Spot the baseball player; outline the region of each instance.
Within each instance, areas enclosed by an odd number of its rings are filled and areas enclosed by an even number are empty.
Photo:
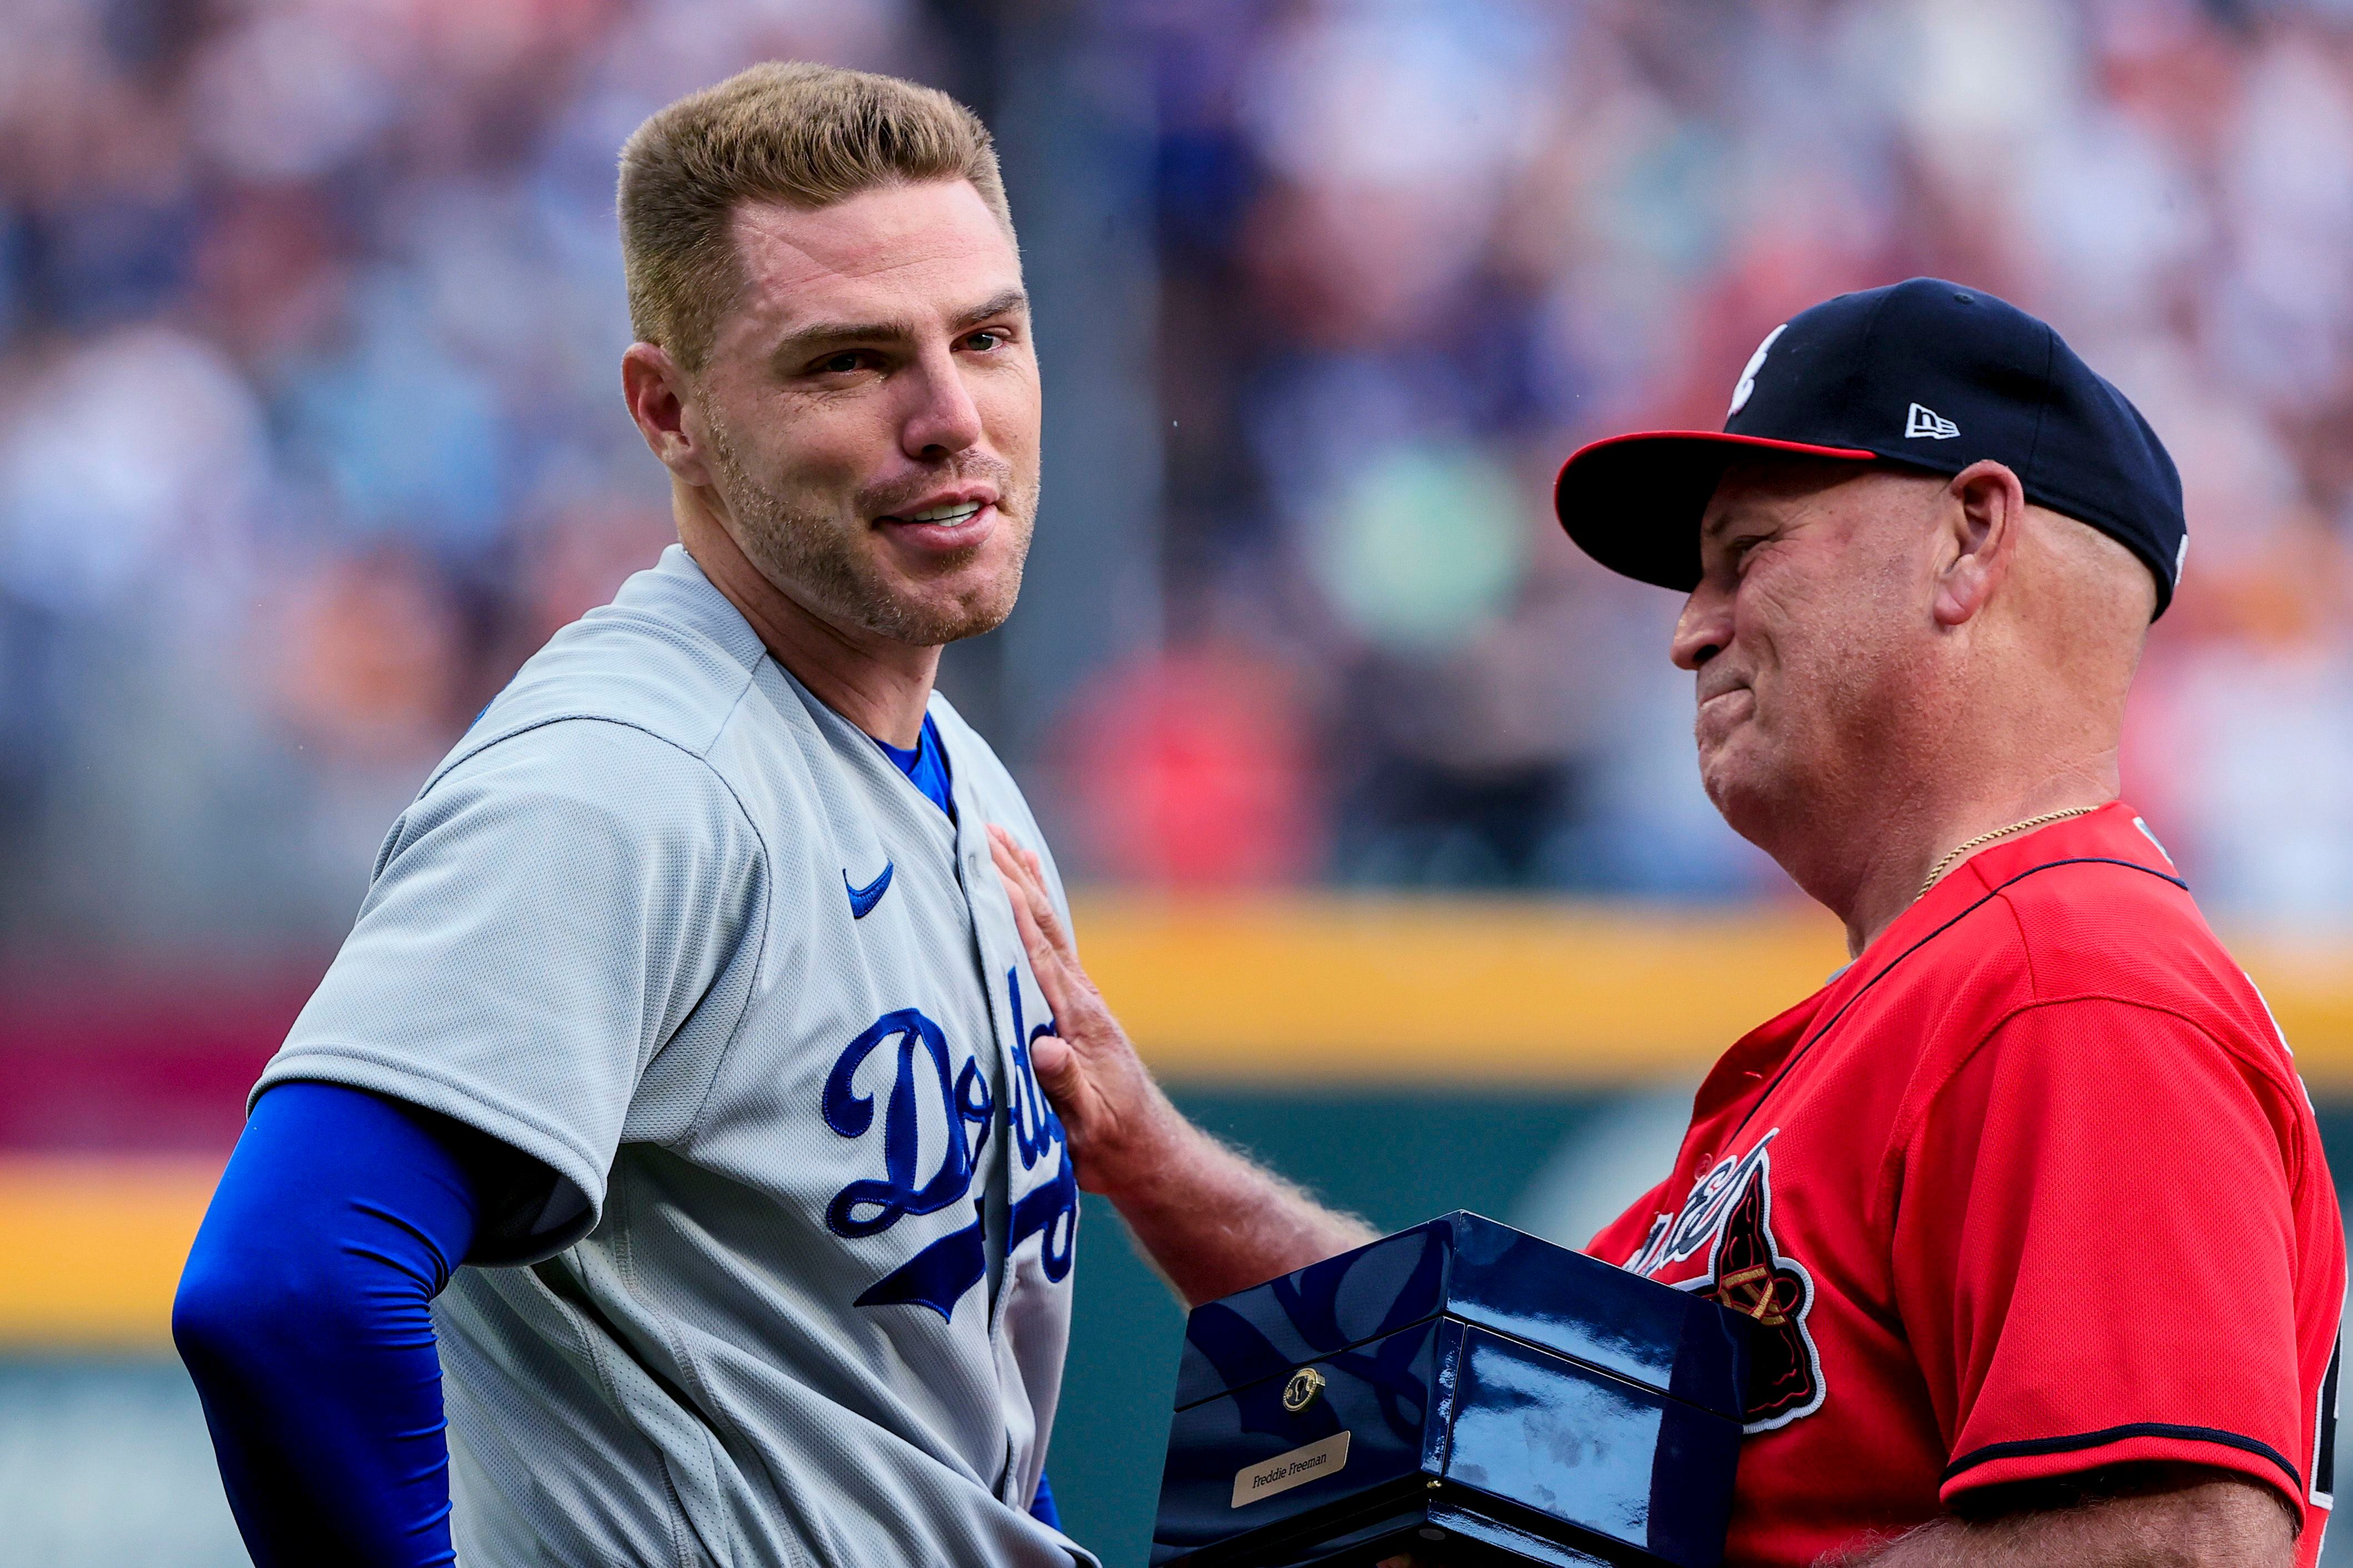
[[[2125,699],[2148,625],[2169,604],[2186,552],[2179,479],[2153,431],[2044,324],[1981,291],[1919,279],[1824,302],[1776,330],[1739,374],[1725,430],[1626,436],[1580,450],[1559,475],[1556,510],[1570,536],[1606,566],[1688,594],[1672,654],[1695,678],[1701,776],[1718,809],[1845,922],[1854,960],[1821,990],[1735,1043],[1702,1086],[1673,1172],[1591,1244],[1596,1256],[1720,1301],[1754,1320],[1754,1372],[1726,1562],[1745,1565],[2311,1568],[2331,1509],[2344,1235],[2310,1105],[2263,1000],[2201,920],[2179,869],[2119,792],[2116,755]],[[1078,967],[1039,857],[997,845],[1059,1035],[1029,1048],[1068,1132],[1082,1185],[1109,1192],[1150,1239],[1178,1199],[1149,1173],[1185,1166],[1192,1135],[1163,1107]],[[1296,1233],[1300,1264],[1321,1246],[1295,1194],[1229,1188],[1226,1205],[1270,1245]],[[1171,1276],[1195,1300],[1236,1284],[1213,1259]]]
[[[940,645],[996,627],[1013,606],[1039,493],[1039,382],[1010,217],[987,131],[944,95],[893,79],[808,66],[762,66],[662,110],[623,151],[619,205],[636,342],[622,365],[628,409],[670,476],[681,543],[532,658],[436,769],[385,842],[355,928],[256,1089],[249,1121],[189,1258],[174,1327],[207,1411],[231,1504],[258,1563],[815,1566],[1092,1563],[1057,1529],[1043,1472],[1068,1332],[1078,1205],[1072,1161],[1028,1053],[1050,1023],[990,858],[990,832],[1020,844],[1059,919],[1062,894],[1023,797],[988,747],[932,689]]]

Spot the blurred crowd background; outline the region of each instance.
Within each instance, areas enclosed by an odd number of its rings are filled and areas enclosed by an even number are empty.
[[[1548,521],[1546,484],[1578,442],[1633,426],[1718,423],[1740,363],[1773,324],[1830,292],[1930,272],[1996,290],[2050,318],[2151,416],[2184,470],[2193,544],[2180,602],[2158,630],[2134,715],[2127,785],[2216,904],[2281,921],[2353,915],[2353,628],[2345,555],[2353,517],[2353,7],[2337,0],[1149,0],[922,6],[910,0],[15,0],[0,11],[0,927],[16,940],[246,951],[330,943],[349,922],[375,839],[468,718],[550,631],[606,595],[669,537],[663,486],[619,408],[615,363],[628,338],[610,205],[616,145],[647,111],[755,58],[804,55],[913,74],[958,91],[998,125],[1041,310],[1055,428],[1034,593],[1007,633],[956,651],[946,684],[1001,740],[1085,877],[1151,884],[1508,888],[1737,898],[1778,884],[1690,788],[1687,683],[1663,659],[1672,599],[1591,569]]]
[[[1549,520],[1550,477],[1580,442],[1635,427],[1718,425],[1742,363],[1771,327],[1829,294],[1926,272],[1996,291],[2046,317],[2146,411],[2182,468],[2192,537],[2182,591],[2155,635],[2128,725],[2126,788],[2230,929],[2353,930],[2353,0],[0,0],[0,1221],[71,1237],[58,1161],[180,1150],[150,1293],[163,1292],[257,1068],[354,913],[378,839],[441,753],[525,656],[670,540],[665,484],[619,406],[617,361],[628,338],[611,206],[616,149],[645,114],[759,58],[809,58],[916,76],[972,102],[997,131],[1038,310],[1048,386],[1047,486],[1029,594],[1005,630],[951,651],[943,684],[1014,764],[1076,879],[1100,889],[1507,891],[1788,909],[1780,874],[1723,829],[1695,786],[1688,683],[1664,657],[1675,601],[1592,568]],[[1579,1149],[1639,1167],[1682,1125],[1683,1099],[1580,1086],[1466,1097],[1356,1094],[1341,1062],[1315,1089],[1251,1095],[1198,1084],[1186,1103],[1386,1225],[1467,1202],[1575,1241],[1608,1183]],[[27,1562],[236,1562],[188,1392],[168,1362],[14,1363],[0,1322],[0,1506]],[[1057,1489],[1113,1562],[1141,1552],[1174,1309],[1122,1247],[1091,1243]]]

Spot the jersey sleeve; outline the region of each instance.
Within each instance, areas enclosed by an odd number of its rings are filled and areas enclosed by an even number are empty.
[[[697,1041],[724,1040],[745,1008],[765,863],[755,834],[730,789],[702,760],[643,731],[605,721],[574,720],[543,726],[490,746],[437,778],[391,830],[354,928],[254,1092],[293,1079],[338,1083],[397,1098],[473,1127],[550,1167],[559,1179],[533,1213],[484,1216],[519,1258],[550,1255],[594,1227],[632,1103],[659,1058],[665,1092],[695,1100],[718,1059],[680,1071],[670,1051],[691,1017]]]
[[[2003,1023],[1940,1089],[1906,1150],[1893,1241],[1898,1308],[1949,1446],[1941,1494],[1947,1504],[1978,1488],[2066,1477],[2125,1462],[2173,1460],[2239,1472],[2305,1505],[2308,1436],[2298,1352],[2295,1185],[2306,1152],[2280,1081],[2185,1018],[2104,998],[2036,1005]]]

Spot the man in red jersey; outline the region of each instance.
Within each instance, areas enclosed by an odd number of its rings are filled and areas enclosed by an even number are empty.
[[[1728,1560],[1770,1564],[2313,1564],[2329,1510],[2344,1235],[2309,1104],[2268,1009],[2203,921],[2170,858],[2119,795],[2116,752],[2126,696],[2148,625],[2168,604],[2187,547],[2178,477],[2152,430],[2044,324],[1983,293],[1918,279],[1818,305],[1769,335],[1740,375],[1725,433],[1650,433],[1595,444],[1565,465],[1555,499],[1570,535],[1614,570],[1690,592],[1672,652],[1696,678],[1702,781],[1725,818],[1844,920],[1855,961],[1818,994],[1737,1042],[1703,1085],[1675,1170],[1590,1250],[1751,1315],[1757,1355]]]
[[[1595,1255],[1724,1302],[1755,1320],[1755,1370],[1726,1561],[1746,1568],[2124,1568],[2158,1564],[2311,1568],[2330,1508],[2344,1233],[2309,1104],[2263,1002],[2202,921],[2171,858],[2117,794],[2122,708],[2148,625],[2169,603],[2187,542],[2178,475],[2147,423],[2042,323],[1983,293],[1919,279],[1819,305],[1774,331],[1741,373],[1725,432],[1656,432],[1595,444],[1564,467],[1556,503],[1572,538],[1616,571],[1689,593],[1672,655],[1696,677],[1701,775],[1725,818],[1844,921],[1855,960],[1820,992],[1739,1040],[1704,1082],[1673,1172],[1592,1244]],[[1032,1060],[1068,1131],[1082,1186],[1110,1194],[1194,1303],[1302,1266],[1360,1235],[1187,1125],[1161,1096],[1079,967],[1033,866],[1004,841],[997,851],[1062,1038],[1040,1038]]]

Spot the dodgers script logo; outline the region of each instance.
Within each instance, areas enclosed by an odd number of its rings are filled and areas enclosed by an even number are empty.
[[[971,1057],[952,1075],[948,1045],[941,1026],[912,1007],[884,1014],[841,1051],[824,1085],[822,1109],[827,1124],[843,1138],[862,1139],[876,1121],[873,1096],[856,1093],[854,1077],[866,1059],[886,1045],[896,1046],[896,1070],[883,1118],[883,1177],[849,1182],[828,1203],[828,1227],[848,1239],[885,1233],[908,1215],[927,1215],[966,1199],[995,1110],[994,1097]],[[987,1272],[981,1201],[975,1201],[973,1224],[934,1242],[857,1298],[860,1306],[910,1302],[930,1306],[947,1320],[958,1300]],[[944,1148],[937,1168],[927,1179],[917,1180],[924,1098],[935,1107],[933,1121],[945,1122]],[[919,1073],[918,1050],[930,1072]]]
[[[1722,1160],[1696,1183],[1680,1215],[1658,1215],[1641,1250],[1625,1265],[1630,1271],[1654,1279],[1707,1248],[1706,1268],[1691,1279],[1664,1281],[1705,1297],[1752,1320],[1751,1371],[1744,1428],[1751,1435],[1777,1429],[1819,1410],[1826,1394],[1818,1349],[1806,1322],[1814,1298],[1814,1283],[1803,1265],[1780,1254],[1772,1230],[1769,1147],[1777,1128],[1745,1154]]]
[[[918,1009],[888,1012],[845,1047],[827,1076],[822,1095],[823,1118],[834,1132],[847,1139],[864,1139],[877,1123],[875,1096],[858,1092],[855,1079],[869,1058],[888,1048],[895,1053],[895,1070],[881,1117],[883,1175],[849,1182],[837,1193],[825,1210],[828,1229],[848,1239],[883,1234],[911,1215],[924,1216],[969,1201],[973,1222],[931,1243],[859,1296],[856,1305],[922,1304],[951,1320],[955,1304],[987,1275],[985,1200],[970,1195],[998,1106],[975,1057],[955,1067],[944,1031]],[[1028,1056],[1030,1042],[1053,1029],[1050,1019],[1024,1035],[1018,973],[1008,971],[1016,1038],[1006,1107],[1010,1135],[1025,1173],[1047,1159],[1059,1161],[1053,1177],[1014,1201],[1006,1245],[1008,1256],[1032,1235],[1041,1236],[1041,1266],[1050,1281],[1061,1281],[1071,1268],[1079,1192],[1063,1131],[1039,1087]],[[923,1156],[927,1144],[939,1149],[936,1163],[925,1173]]]

